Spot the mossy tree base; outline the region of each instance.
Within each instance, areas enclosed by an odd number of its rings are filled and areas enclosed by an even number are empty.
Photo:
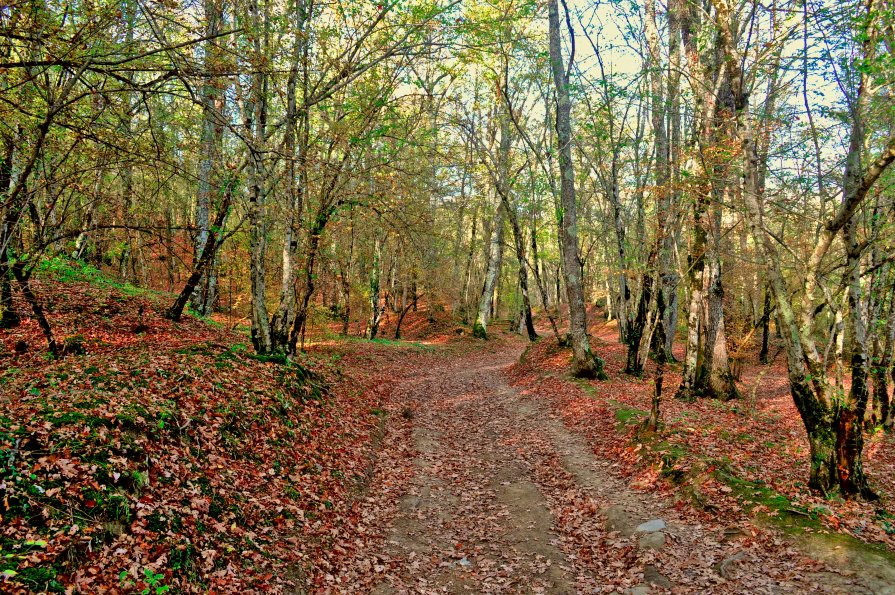
[[[594,379],[604,381],[610,379],[604,370],[604,361],[600,358],[592,353],[588,353],[584,361],[577,360],[573,358],[572,365],[571,375],[576,378],[589,379]]]

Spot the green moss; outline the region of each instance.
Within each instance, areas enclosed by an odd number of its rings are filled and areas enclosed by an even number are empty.
[[[474,323],[472,331],[473,337],[481,339],[487,339],[487,333],[485,328],[480,322]]]
[[[648,412],[639,409],[626,407],[627,406],[618,406],[614,412],[615,419],[622,424],[627,425],[639,423],[641,419],[647,416]]]

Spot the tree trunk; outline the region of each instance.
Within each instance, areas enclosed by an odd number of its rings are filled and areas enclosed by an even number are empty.
[[[845,497],[859,496],[869,499],[877,499],[876,495],[870,488],[863,470],[862,458],[864,421],[869,394],[868,387],[868,349],[864,302],[861,281],[861,251],[857,236],[857,220],[853,216],[843,229],[844,240],[847,247],[848,303],[850,329],[851,375],[851,384],[847,398],[839,410],[837,430],[837,470],[839,489]],[[849,160],[854,159],[856,168],[860,169],[860,151],[863,144],[863,131],[861,129],[857,155],[849,154]],[[846,195],[851,191],[849,178],[847,176],[844,189]],[[857,117],[854,126],[860,128],[864,125]]]
[[[642,287],[636,313],[629,327],[629,337],[625,373],[637,376],[642,375],[646,362],[653,333],[655,329],[654,320],[656,316],[657,297],[656,293],[655,280],[657,254],[654,246],[647,259],[646,268],[641,281]]]
[[[308,39],[305,27],[308,17],[307,0],[298,0],[295,4],[295,17],[292,61],[287,86],[286,131],[284,141],[284,150],[287,161],[286,173],[289,192],[289,220],[283,237],[281,287],[278,307],[271,321],[273,345],[276,351],[288,352],[289,331],[294,319],[296,302],[295,291],[296,266],[306,187],[306,159],[309,143],[309,130],[308,111],[305,106],[308,90]],[[299,103],[299,89],[301,94]]]
[[[367,338],[372,340],[377,337],[382,312],[382,308],[380,304],[380,282],[382,250],[382,243],[378,235],[374,238],[374,249],[372,266],[370,276],[370,295],[371,313],[367,333]]]
[[[882,342],[877,341],[880,352],[876,353],[875,364],[873,368],[874,386],[874,408],[875,422],[887,430],[891,430],[892,426],[891,403],[888,392],[888,380],[890,373],[895,374],[892,359],[895,346],[895,283],[889,291],[889,308],[885,328],[885,336]]]
[[[513,232],[516,250],[516,254],[519,266],[518,275],[519,284],[522,301],[521,307],[522,309],[521,316],[524,327],[530,341],[535,341],[538,337],[534,328],[529,290],[526,259],[525,240],[523,233],[519,225],[517,213],[504,196],[503,204],[509,216]]]
[[[252,34],[254,61],[257,69],[252,78],[247,118],[248,128],[247,132],[250,139],[250,177],[249,181],[250,221],[250,254],[252,341],[257,353],[270,353],[273,349],[269,313],[267,308],[266,279],[267,224],[265,207],[266,181],[265,164],[263,160],[267,121],[268,78],[266,71],[262,67],[269,37],[267,15],[262,16],[257,0],[252,0],[250,19],[254,30]]]
[[[227,87],[222,88],[221,80],[216,74],[221,67],[222,56],[219,47],[219,40],[213,38],[220,34],[224,26],[224,6],[222,0],[205,0],[204,6],[207,40],[204,45],[204,69],[209,75],[202,88],[201,156],[199,160],[197,198],[195,213],[195,223],[197,230],[194,247],[194,264],[200,260],[209,236],[210,212],[217,190],[223,139],[224,103],[223,99]],[[210,314],[214,304],[216,279],[213,266],[205,267],[200,282],[194,284],[194,290],[190,300],[195,310],[204,317]]]
[[[511,143],[509,115],[502,113],[500,117],[500,125],[501,139],[499,153],[499,160],[496,184],[496,188],[504,210],[508,216],[513,234],[515,250],[518,263],[518,279],[521,297],[520,335],[523,324],[530,342],[539,338],[534,328],[529,291],[525,239],[524,234],[519,223],[519,217],[515,206],[510,198],[511,191],[508,172]]]
[[[183,289],[174,303],[165,313],[165,317],[176,322],[181,320],[183,310],[188,300],[196,294],[195,289],[203,277],[209,278],[208,271],[214,262],[223,239],[224,232],[223,228],[229,210],[232,197],[231,183],[227,183],[225,187],[224,196],[214,223],[209,227],[207,240],[203,246],[202,252],[194,265],[193,270]]]
[[[723,308],[723,299],[724,293],[721,280],[720,263],[715,254],[706,277],[707,287],[704,287],[704,337],[701,346],[703,352],[697,375],[697,395],[726,400],[737,398],[738,392],[729,365]]]
[[[579,258],[574,173],[571,150],[572,140],[570,117],[571,105],[568,74],[564,68],[561,47],[560,21],[557,0],[548,0],[549,48],[550,60],[556,95],[556,128],[559,159],[561,211],[562,215],[560,243],[562,247],[563,270],[569,307],[569,332],[573,355],[571,370],[573,375],[579,377],[604,377],[603,361],[592,354],[587,328],[587,316],[582,284],[582,266]]]
[[[504,206],[500,201],[497,206],[492,226],[484,284],[480,298],[476,317],[473,327],[473,336],[483,339],[487,338],[487,327],[491,314],[495,287],[499,278],[502,261],[504,228],[503,221]]]
[[[470,308],[469,301],[469,290],[471,282],[472,272],[472,268],[475,251],[478,221],[478,209],[476,205],[473,210],[472,227],[470,237],[469,249],[467,255],[464,273],[463,287],[461,303],[462,311],[462,319],[464,323],[469,323],[469,312]]]
[[[768,357],[769,353],[769,331],[771,308],[771,292],[769,287],[765,287],[763,307],[761,322],[762,332],[761,347],[759,355],[759,362],[765,365],[769,363]]]
[[[62,348],[55,340],[54,335],[50,324],[41,305],[31,290],[29,279],[31,271],[25,272],[23,262],[19,262],[11,266],[13,275],[16,279],[21,289],[26,301],[29,305],[47,342],[48,350],[53,357],[58,357],[64,354]]]
[[[11,279],[12,273],[10,266],[9,249],[12,242],[14,221],[12,217],[13,209],[10,205],[0,209],[2,217],[0,227],[0,328],[5,329],[13,328],[19,324],[19,317],[13,308]],[[15,153],[14,149],[15,145],[13,141],[7,141],[2,162],[0,162],[0,196],[8,197],[13,181],[13,160]]]
[[[342,204],[340,199],[327,206],[326,197],[330,196],[336,179],[332,177],[330,186],[324,193],[324,202],[321,204],[308,235],[308,244],[304,270],[304,286],[289,334],[289,339],[286,352],[291,355],[297,352],[299,340],[303,340],[310,302],[315,290],[316,264],[321,237],[331,218]]]
[[[701,331],[701,310],[703,298],[706,238],[707,235],[704,222],[705,212],[705,201],[704,194],[700,193],[694,204],[694,212],[691,248],[688,257],[688,269],[687,276],[690,293],[687,322],[687,340],[682,381],[675,397],[687,400],[695,398],[698,384],[697,378]]]

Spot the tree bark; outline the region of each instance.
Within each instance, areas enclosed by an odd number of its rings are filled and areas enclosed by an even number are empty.
[[[255,72],[252,78],[247,118],[250,156],[249,196],[250,208],[250,254],[252,341],[257,353],[271,353],[273,345],[266,293],[266,269],[267,225],[265,204],[266,176],[263,157],[267,125],[268,76],[262,65],[267,48],[268,34],[267,15],[262,16],[257,0],[253,0],[251,7],[252,35]]]
[[[560,197],[562,216],[560,241],[562,248],[563,268],[569,312],[569,334],[573,353],[571,372],[575,377],[604,377],[603,361],[592,353],[587,328],[586,306],[583,293],[582,272],[578,245],[574,169],[571,151],[572,140],[570,116],[571,108],[568,74],[563,65],[558,0],[548,0],[549,52],[556,97],[556,109],[555,120],[560,178]],[[574,58],[574,53],[570,58],[570,63]],[[574,48],[574,37],[571,41]]]
[[[195,289],[203,277],[207,277],[208,270],[214,261],[223,240],[223,229],[232,199],[232,186],[228,183],[225,187],[224,196],[213,224],[209,226],[207,240],[204,244],[200,256],[194,265],[192,272],[183,289],[174,303],[165,313],[164,317],[177,322],[181,320],[183,310],[188,300],[195,295]]]
[[[382,242],[378,235],[374,239],[373,261],[370,276],[370,297],[371,313],[367,333],[367,338],[372,340],[377,337],[382,312],[382,308],[380,304],[380,282],[382,250]]]
[[[202,89],[202,100],[201,151],[198,169],[198,181],[195,220],[197,231],[194,247],[194,261],[198,262],[202,255],[209,236],[210,212],[218,184],[223,137],[224,103],[223,98],[226,90],[216,73],[220,70],[222,57],[217,38],[224,26],[224,4],[222,0],[204,0],[207,40],[204,45],[204,69],[208,74]],[[190,300],[194,309],[204,317],[211,313],[216,297],[216,276],[212,267],[204,267],[202,279],[194,285],[194,290]]]
[[[286,173],[289,192],[289,220],[284,234],[282,252],[282,269],[279,305],[271,320],[271,333],[275,351],[288,351],[289,330],[295,316],[295,285],[299,240],[307,184],[306,173],[306,161],[309,144],[309,130],[308,111],[306,106],[308,91],[308,37],[305,28],[309,15],[306,0],[297,0],[295,6],[295,17],[292,61],[287,86],[286,132],[284,140],[284,152],[287,160]]]
[[[473,337],[487,339],[487,327],[491,314],[495,287],[499,278],[502,263],[504,230],[503,217],[504,208],[502,202],[498,202],[492,226],[484,283],[473,328]]]

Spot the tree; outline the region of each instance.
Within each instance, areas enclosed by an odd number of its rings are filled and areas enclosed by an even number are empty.
[[[569,335],[573,353],[572,374],[579,377],[604,377],[603,361],[592,353],[587,328],[587,315],[582,284],[582,267],[579,255],[577,228],[577,208],[575,196],[575,182],[572,158],[571,115],[571,102],[569,90],[569,70],[563,65],[558,0],[549,0],[548,7],[550,63],[555,87],[555,117],[556,139],[558,153],[562,215],[560,241],[563,259],[563,271],[569,308]],[[574,60],[574,37],[566,10],[566,21],[570,31],[571,54],[569,60],[570,65]]]

